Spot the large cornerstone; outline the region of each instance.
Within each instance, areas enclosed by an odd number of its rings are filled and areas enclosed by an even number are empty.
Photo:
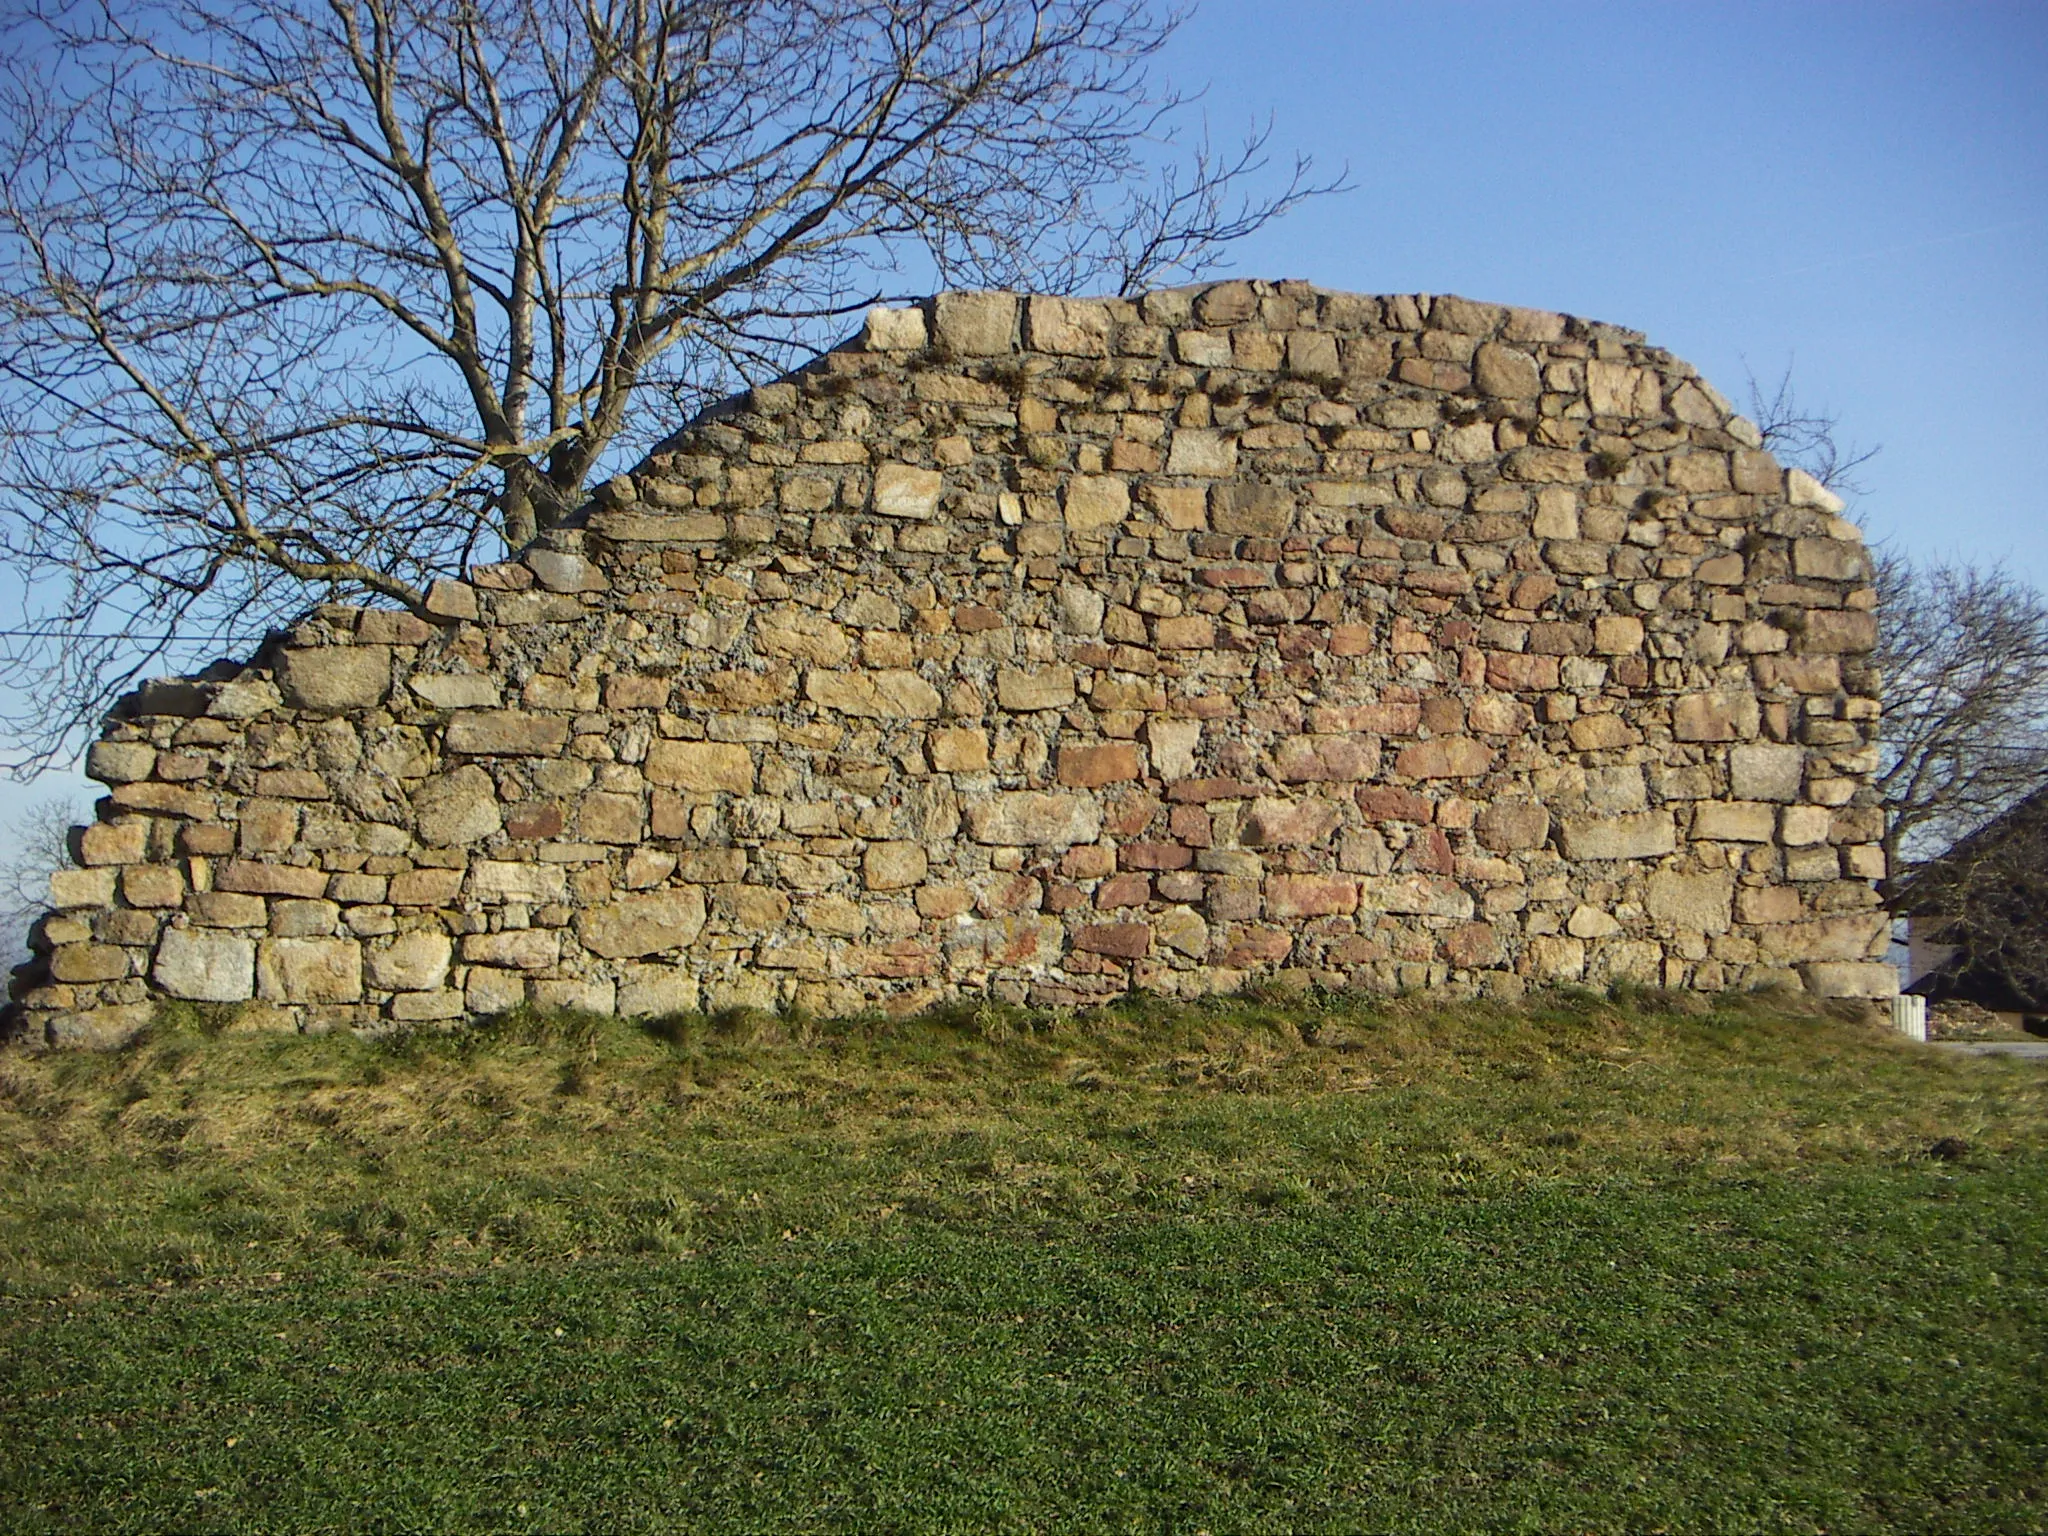
[[[518,558],[435,585],[428,615],[325,606],[243,664],[142,687],[111,718],[87,765],[108,786],[15,981],[17,1023],[50,1043],[121,1039],[163,998],[250,1004],[243,1017],[288,1028],[377,1028],[552,1004],[638,1014],[749,1005],[836,1014],[969,992],[1081,1005],[1136,987],[1191,996],[1276,973],[1319,985],[1517,995],[1529,985],[1798,986],[1829,996],[1894,991],[1879,898],[1874,592],[1866,550],[1823,487],[1781,467],[1711,385],[1633,332],[1558,315],[1432,295],[1348,296],[1296,283],[1233,282],[1121,301],[959,294],[871,314],[860,340],[711,411]]]

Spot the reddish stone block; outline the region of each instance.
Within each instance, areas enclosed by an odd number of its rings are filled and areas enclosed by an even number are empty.
[[[1104,831],[1116,837],[1137,837],[1145,831],[1160,808],[1160,802],[1152,796],[1127,792],[1109,799],[1104,806]]]
[[[1006,620],[996,610],[980,605],[963,604],[955,607],[953,617],[956,630],[966,633],[977,633],[1003,628]]]
[[[1359,889],[1356,880],[1305,874],[1270,876],[1265,883],[1266,915],[1278,919],[1317,916],[1354,912],[1358,907]]]
[[[1119,862],[1125,869],[1170,870],[1187,868],[1193,863],[1194,850],[1181,844],[1162,842],[1135,842],[1126,844],[1119,850]]]
[[[1143,906],[1151,899],[1151,879],[1144,874],[1126,873],[1103,880],[1098,887],[1094,899],[1095,906],[1102,909]]]
[[[1493,764],[1495,752],[1481,742],[1467,737],[1444,737],[1403,747],[1397,759],[1396,768],[1402,775],[1413,778],[1475,777],[1484,774]]]
[[[1394,787],[1364,786],[1356,790],[1355,799],[1366,819],[1376,822],[1404,822],[1426,824],[1432,820],[1434,807],[1430,800],[1412,790]]]
[[[1196,580],[1204,586],[1221,589],[1271,587],[1274,583],[1274,574],[1271,567],[1240,565],[1207,567],[1196,573]]]
[[[1043,910],[1050,913],[1062,913],[1086,906],[1089,902],[1089,895],[1081,886],[1060,882],[1047,884],[1044,895]]]
[[[1058,866],[1059,872],[1070,879],[1085,879],[1098,878],[1112,872],[1115,867],[1115,851],[1111,848],[1097,844],[1074,846],[1062,856]]]
[[[1560,662],[1554,655],[1535,655],[1505,652],[1487,652],[1486,657],[1486,681],[1489,687],[1505,691],[1553,691],[1559,686]]]
[[[1438,826],[1419,828],[1404,851],[1399,867],[1405,871],[1416,871],[1448,875],[1455,869],[1455,859],[1447,837]]]
[[[1455,929],[1443,937],[1444,956],[1454,965],[1466,968],[1483,967],[1497,964],[1502,959],[1503,951],[1499,936],[1493,925],[1481,922],[1472,922]]]
[[[1206,848],[1211,846],[1213,837],[1212,819],[1209,813],[1195,805],[1176,805],[1169,811],[1169,830],[1175,840],[1192,848]]]
[[[1358,733],[1397,735],[1414,733],[1421,721],[1421,707],[1413,702],[1383,701],[1371,704],[1337,705],[1316,705],[1309,710],[1309,724],[1311,731],[1321,734]]]
[[[1082,928],[1075,933],[1072,947],[1084,952],[1125,959],[1144,958],[1150,951],[1152,935],[1149,925],[1142,923],[1097,924]]]
[[[1294,936],[1286,930],[1261,927],[1246,927],[1231,930],[1225,945],[1222,963],[1227,966],[1242,967],[1276,964],[1286,958],[1293,948]]]
[[[507,808],[505,826],[507,834],[514,839],[529,840],[553,839],[562,832],[564,824],[563,812],[558,805],[540,802],[523,802]],[[658,835],[682,835],[675,832],[663,833],[657,828]]]
[[[1297,663],[1305,663],[1328,648],[1328,637],[1320,630],[1312,627],[1290,625],[1280,630],[1275,647],[1284,659]],[[1305,681],[1313,680],[1314,673],[1305,667],[1289,668],[1290,674],[1301,675]]]
[[[991,917],[1039,908],[1043,901],[1043,888],[1037,879],[1022,874],[1005,877],[997,877],[978,894],[977,908],[983,916]]]
[[[1058,755],[1057,782],[1071,787],[1096,788],[1110,783],[1137,780],[1143,776],[1137,748],[1127,741],[1085,746],[1062,746]]]

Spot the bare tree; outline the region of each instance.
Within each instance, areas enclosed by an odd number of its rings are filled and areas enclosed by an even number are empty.
[[[1753,371],[1746,368],[1749,414],[1758,427],[1765,445],[1784,464],[1804,470],[1845,500],[1867,493],[1859,474],[1881,451],[1881,445],[1864,446],[1839,440],[1840,416],[1824,407],[1815,409],[1797,397],[1790,363],[1767,392]]]
[[[0,931],[14,934],[16,945],[49,906],[49,875],[73,865],[68,846],[75,825],[90,820],[88,813],[77,803],[67,798],[50,797],[33,804],[0,835]],[[18,949],[7,963],[23,958],[25,953]]]
[[[1893,551],[1878,559],[1880,641],[1876,655],[1884,710],[1880,733],[1882,756],[1877,784],[1887,811],[1886,854],[1895,877],[2001,813],[2048,782],[2048,597],[2004,570],[1944,562],[1914,566]]]
[[[1147,70],[1179,18],[1139,0],[51,0],[13,27],[0,110],[0,544],[27,595],[26,633],[0,652],[0,673],[34,701],[14,734],[44,759],[177,640],[240,644],[322,592],[374,594],[421,612],[428,580],[502,544],[517,548],[574,511],[589,489],[720,394],[789,365],[846,329],[848,315],[906,286],[1133,289],[1203,268],[1226,245],[1317,190],[1302,160],[1263,197],[1241,192],[1265,168],[1262,133],[1233,154],[1161,163],[1181,101],[1154,89]]]

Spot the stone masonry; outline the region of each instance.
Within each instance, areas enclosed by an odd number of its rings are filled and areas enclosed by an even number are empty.
[[[1294,283],[1230,282],[1125,301],[958,294],[871,315],[859,340],[709,412],[532,550],[432,589],[433,623],[404,613],[324,606],[245,664],[145,686],[113,714],[87,765],[111,789],[60,875],[14,994],[20,1027],[52,1043],[122,1039],[162,997],[245,1004],[244,1021],[309,1030],[451,1021],[528,1002],[637,1014],[739,1005],[909,1009],[961,990],[1080,1005],[1135,987],[1192,996],[1277,972],[1333,986],[1518,996],[1529,984],[1798,985],[1827,996],[1888,994],[1875,769],[1874,597],[1866,551],[1829,492],[1764,452],[1756,430],[1688,366],[1625,329],[1443,295],[1352,296]]]

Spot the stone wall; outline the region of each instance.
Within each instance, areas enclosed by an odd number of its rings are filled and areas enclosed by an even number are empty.
[[[1874,603],[1866,552],[1827,491],[1763,452],[1757,432],[1685,364],[1616,327],[1442,296],[1354,297],[1291,283],[1234,283],[1107,302],[964,293],[870,316],[860,340],[708,414],[522,557],[433,589],[434,617],[323,607],[244,666],[142,688],[111,718],[88,769],[109,786],[16,983],[17,1015],[38,1038],[101,1040],[134,1028],[157,996],[252,1003],[246,1018],[306,1029],[452,1020],[529,1001],[636,1013],[734,1005],[909,1008],[958,989],[1077,1004],[1135,987],[1192,995],[1281,970],[1329,985],[1519,993],[1529,983],[1634,981],[1706,989],[1785,982],[1840,996],[1893,991],[1876,893]]]

